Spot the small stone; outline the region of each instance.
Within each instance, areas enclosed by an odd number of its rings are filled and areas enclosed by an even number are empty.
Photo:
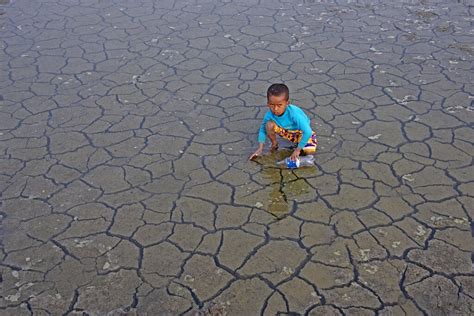
[[[387,232],[380,228],[376,231],[381,235],[384,236],[387,236]]]
[[[379,138],[382,134],[375,134],[377,135],[369,136],[368,139],[373,140],[375,140]]]
[[[19,291],[18,293],[17,293],[13,295],[9,295],[5,297],[5,300],[13,302],[19,301],[18,300],[21,294]]]
[[[369,260],[369,256],[368,256],[370,252],[370,249],[360,249],[359,252],[363,261],[365,261]]]
[[[426,234],[426,230],[420,225],[417,226],[417,231],[415,233],[416,235],[422,237],[420,236],[424,236]]]
[[[374,265],[364,265],[365,269],[365,271],[371,274],[375,274],[378,270],[378,267]]]
[[[454,222],[457,224],[464,224],[466,221],[467,220],[461,219],[456,218],[455,220],[454,218]]]
[[[290,267],[288,267],[284,266],[282,272],[283,274],[290,275],[294,273],[293,269]]]
[[[195,279],[190,275],[185,275],[184,280],[187,282],[194,282]]]

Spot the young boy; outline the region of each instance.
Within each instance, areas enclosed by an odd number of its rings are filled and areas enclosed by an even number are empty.
[[[317,144],[316,133],[312,131],[309,119],[302,109],[294,105],[289,103],[289,88],[284,84],[272,84],[267,91],[267,104],[270,109],[265,115],[259,131],[258,139],[259,145],[258,149],[248,158],[251,160],[262,155],[265,141],[268,136],[271,142],[271,150],[275,152],[278,148],[278,143],[276,138],[276,134],[298,145],[289,158],[294,161],[298,158],[302,151],[307,154],[316,152]]]

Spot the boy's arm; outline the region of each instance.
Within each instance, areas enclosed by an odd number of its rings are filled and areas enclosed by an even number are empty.
[[[261,124],[259,131],[258,137],[258,141],[259,145],[257,150],[249,157],[249,160],[252,160],[259,156],[263,153],[264,144],[266,140],[267,136],[266,129],[266,124],[270,118],[270,117],[267,112],[264,117]]]
[[[304,121],[298,124],[300,130],[302,130],[302,136],[300,141],[297,147],[293,152],[290,157],[291,160],[296,160],[307,143],[312,135],[312,130],[310,126],[309,122],[306,117]]]
[[[266,127],[268,120],[267,116],[266,114],[262,121],[262,125],[261,123],[260,128],[258,131],[258,139],[257,139],[260,144],[264,144],[267,139],[267,131]]]
[[[311,128],[309,119],[307,117],[301,109],[301,113],[298,113],[298,115],[296,115],[294,119],[297,121],[297,124],[299,128],[302,132],[302,136],[298,146],[299,149],[303,149],[308,142],[313,132]]]
[[[264,117],[261,124],[259,131],[258,138],[258,143],[263,144],[266,142],[267,135],[266,130],[266,125],[268,121],[270,118],[267,112]]]
[[[258,149],[252,154],[250,155],[249,160],[252,160],[258,157],[259,156],[261,156],[263,152],[264,143],[259,143]]]
[[[298,148],[303,149],[308,142],[310,138],[312,135],[312,130],[309,123],[307,123],[301,127],[302,132],[302,136],[299,145],[298,143]]]

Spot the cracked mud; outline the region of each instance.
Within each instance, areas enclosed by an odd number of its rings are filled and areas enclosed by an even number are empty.
[[[128,314],[249,315],[287,313],[319,315],[465,315],[474,314],[473,237],[474,195],[473,138],[473,9],[468,1],[314,1],[243,0],[35,1],[0,1],[1,47],[0,127],[1,261],[0,311],[1,315]],[[253,162],[245,161],[256,145],[256,131],[266,109],[265,90],[271,83],[284,81],[290,88],[292,101],[304,108],[320,138],[315,169],[283,170],[273,167],[284,151]]]

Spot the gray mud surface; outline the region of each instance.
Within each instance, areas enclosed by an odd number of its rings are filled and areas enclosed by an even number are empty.
[[[276,1],[272,0],[220,1],[110,1],[47,1],[0,1],[0,190],[1,194],[0,315],[168,315],[246,315],[288,313],[318,315],[473,315],[474,297],[472,218],[474,214],[473,120],[473,8],[468,1]],[[292,171],[275,168],[274,162],[290,152],[283,151],[250,163],[246,158],[256,147],[257,128],[266,110],[265,90],[271,83],[283,81],[291,88],[291,101],[305,110],[320,138],[315,168]]]

